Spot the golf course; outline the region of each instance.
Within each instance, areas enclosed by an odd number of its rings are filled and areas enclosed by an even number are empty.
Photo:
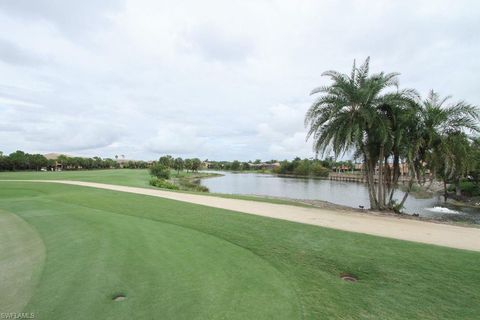
[[[2,240],[0,244],[0,312],[19,312],[35,314],[35,319],[377,319],[476,319],[480,311],[480,274],[478,270],[480,252],[462,250],[336,230],[145,195],[73,185],[24,181],[1,181],[29,179],[54,180],[73,180],[149,188],[147,170],[104,170],[98,171],[19,173],[0,173],[0,225]],[[342,280],[345,274],[355,278],[356,282]]]

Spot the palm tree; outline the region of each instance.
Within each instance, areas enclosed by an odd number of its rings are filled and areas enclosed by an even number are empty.
[[[354,62],[351,75],[343,74],[336,71],[328,71],[321,74],[332,79],[332,84],[314,89],[311,94],[323,94],[312,104],[305,117],[305,125],[309,128],[307,139],[313,136],[315,152],[333,151],[336,157],[353,150],[355,158],[363,158],[371,208],[381,210],[386,209],[399,211],[405,202],[414,183],[424,184],[429,173],[432,182],[438,173],[445,181],[453,179],[458,187],[460,180],[468,169],[469,139],[466,133],[479,131],[478,123],[479,115],[477,108],[462,101],[452,104],[448,103],[450,97],[442,98],[432,90],[425,100],[421,102],[416,90],[398,90],[398,73],[381,73],[369,75],[369,58],[358,69]],[[398,186],[401,162],[408,165],[410,177],[407,191],[398,205],[394,198],[394,194]],[[375,173],[376,169],[378,182],[375,186]]]
[[[447,135],[442,143],[444,154],[443,166],[444,170],[443,172],[445,197],[445,201],[447,197],[446,180],[450,179],[454,182],[457,196],[461,195],[460,183],[462,178],[464,178],[465,174],[471,169],[472,157],[471,159],[472,154],[469,140],[466,134],[462,132],[455,132]]]
[[[308,111],[305,118],[305,124],[309,129],[306,139],[313,137],[314,142],[313,147],[316,152],[333,151],[338,156],[350,151],[363,158],[369,195],[371,209],[378,209],[382,210],[387,208],[386,199],[387,183],[385,177],[385,166],[392,150],[397,143],[398,129],[394,128],[396,114],[416,100],[417,95],[414,90],[398,90],[398,73],[381,73],[369,75],[369,58],[359,67],[354,64],[350,75],[340,73],[336,71],[326,71],[321,76],[327,76],[333,81],[331,85],[319,87],[313,90],[311,94],[322,94],[313,104]],[[374,173],[378,166],[378,183],[376,189]],[[387,91],[390,87],[395,90]]]
[[[445,201],[447,197],[446,187],[447,181],[453,179],[457,187],[457,194],[459,191],[459,183],[468,168],[470,163],[469,158],[469,138],[466,133],[475,132],[479,131],[478,123],[479,117],[478,108],[463,101],[452,103],[448,103],[451,97],[441,98],[438,93],[431,90],[426,98],[419,107],[419,123],[421,123],[421,137],[422,145],[419,149],[418,156],[418,161],[427,164],[427,168],[431,171],[431,179],[433,180],[437,174],[441,177],[444,183],[445,193]]]
[[[414,138],[418,122],[416,118],[417,112],[417,101],[419,98],[417,94],[414,90],[403,90],[399,96],[399,100],[395,102],[391,100],[379,108],[383,115],[381,120],[386,123],[389,129],[385,146],[384,156],[383,161],[379,166],[384,172],[383,176],[384,192],[383,200],[388,208],[388,209],[397,210],[394,195],[395,192],[398,187],[398,182],[401,175],[401,163],[409,165],[412,159],[411,155],[416,153],[417,145]]]

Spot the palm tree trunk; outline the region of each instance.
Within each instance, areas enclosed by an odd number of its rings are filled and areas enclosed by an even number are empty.
[[[455,181],[455,186],[456,196],[461,196],[460,180],[460,177],[457,177]]]
[[[383,145],[380,147],[380,151],[378,165],[378,187],[377,185],[378,193],[378,205],[380,210],[383,210],[385,205],[384,193],[383,190],[385,186],[385,183],[383,173],[383,165],[384,151],[384,147]]]
[[[375,195],[375,190],[373,174],[374,168],[372,169],[372,161],[370,161],[367,157],[365,152],[364,157],[365,171],[365,175],[369,197],[370,205],[370,210],[374,210],[378,209],[378,207]]]
[[[367,181],[369,194],[370,202],[370,206],[372,210],[377,210],[379,209],[378,202],[376,195],[375,185],[374,176],[374,166],[370,165],[370,167],[367,174]]]
[[[446,178],[443,179],[444,189],[444,200],[445,204],[447,202],[448,194],[447,185]]]
[[[384,193],[384,200],[386,208],[389,208],[390,201],[387,202],[387,198],[388,199],[391,192],[394,188],[392,173],[392,170],[388,164],[388,162],[389,156],[387,155],[384,160],[384,166],[385,170],[384,175],[385,184]]]
[[[408,187],[401,201],[398,206],[399,210],[400,210],[403,208],[404,204],[408,197],[410,192],[411,192],[415,179],[415,176],[413,175],[411,175],[411,177],[409,181]]]
[[[393,197],[396,189],[398,185],[398,181],[400,177],[401,173],[400,172],[400,158],[397,149],[394,149],[393,166],[393,175],[392,179],[388,205],[390,208],[393,203]]]
[[[433,171],[430,174],[430,180],[429,184],[426,189],[428,191],[429,191],[435,180],[436,175],[436,171],[435,170],[431,170]]]

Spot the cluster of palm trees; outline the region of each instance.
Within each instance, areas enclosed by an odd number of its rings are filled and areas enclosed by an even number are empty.
[[[305,124],[309,129],[307,138],[313,138],[315,152],[333,152],[337,156],[353,151],[354,157],[363,161],[369,195],[371,209],[400,211],[413,185],[431,183],[438,178],[448,181],[458,182],[467,171],[470,164],[469,149],[471,136],[479,131],[478,123],[479,113],[475,106],[462,102],[450,103],[450,97],[442,98],[432,90],[423,101],[415,89],[399,89],[398,73],[369,74],[369,58],[358,68],[354,62],[351,74],[328,71],[321,74],[333,80],[331,84],[314,89],[310,94],[321,94],[306,113]],[[400,200],[395,198],[395,192],[398,188],[402,165],[408,165],[409,182],[407,190]]]

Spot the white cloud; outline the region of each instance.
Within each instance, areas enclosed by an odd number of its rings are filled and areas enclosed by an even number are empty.
[[[309,105],[303,104],[295,107],[284,105],[279,105],[269,108],[268,122],[262,122],[257,127],[258,137],[268,148],[269,153],[272,158],[280,159],[291,158],[295,156],[306,157],[311,157],[312,152],[311,143],[305,142],[306,130],[303,125],[303,117]]]
[[[187,1],[120,0],[71,2],[39,0],[0,1],[0,137],[4,153],[21,147],[27,151],[53,150],[58,151],[70,150],[104,156],[124,154],[130,158],[156,159],[160,152],[214,159],[292,158],[313,156],[310,143],[305,143],[304,113],[314,98],[307,96],[311,89],[325,83],[320,74],[328,68],[348,72],[354,58],[360,60],[371,55],[373,71],[398,71],[402,73],[401,84],[406,87],[415,87],[424,93],[431,88],[480,105],[478,86],[480,43],[476,41],[480,27],[480,4],[472,1],[336,1],[223,1],[219,0]]]
[[[241,35],[229,34],[220,27],[217,27],[209,25],[198,25],[186,35],[186,40],[184,43],[185,49],[189,52],[199,52],[205,59],[213,61],[224,61],[228,62],[233,61],[241,61],[247,59],[252,50],[252,45],[248,37],[242,37]]]
[[[205,141],[206,140],[200,137],[195,127],[191,126],[186,126],[182,124],[168,124],[166,125],[161,125],[158,129],[156,135],[148,140],[146,144],[146,148],[151,151],[158,154],[194,155],[203,147]]]

